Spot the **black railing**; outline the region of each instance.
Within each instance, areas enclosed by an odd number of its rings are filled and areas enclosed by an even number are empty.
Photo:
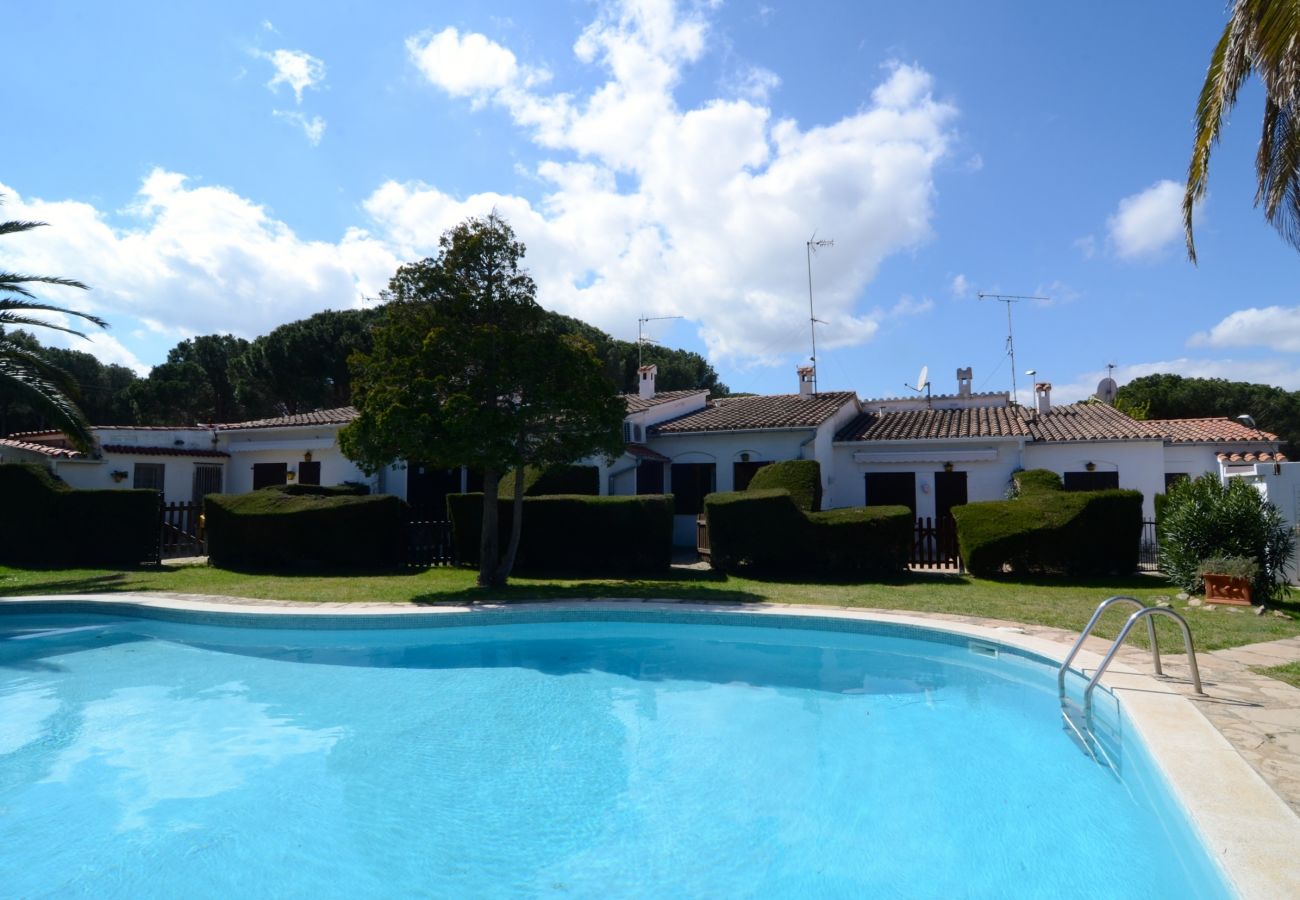
[[[1160,572],[1159,559],[1159,542],[1155,520],[1143,520],[1139,547],[1138,570],[1142,572]]]

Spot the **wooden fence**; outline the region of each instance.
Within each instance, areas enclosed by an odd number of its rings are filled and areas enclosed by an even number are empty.
[[[917,517],[914,531],[914,537],[909,558],[909,566],[913,568],[932,569],[950,569],[960,572],[964,570],[959,554],[955,521],[950,517],[946,516],[937,520],[927,517]]]
[[[206,555],[206,548],[202,522],[202,502],[179,503],[160,503],[160,533],[158,554],[160,558],[170,558]]]
[[[434,519],[428,511],[411,508],[403,532],[404,547],[403,562],[409,568],[422,569],[438,566],[448,566],[456,564],[456,558],[451,525],[448,521]]]

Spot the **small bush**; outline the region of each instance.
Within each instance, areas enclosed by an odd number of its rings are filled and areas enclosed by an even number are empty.
[[[983,577],[997,576],[1008,567],[1013,573],[1087,575],[1128,574],[1137,568],[1141,527],[1142,493],[1123,489],[1091,492],[1067,492],[1050,488],[1050,480],[1036,476],[1022,483],[1022,493],[1014,500],[969,503],[953,509],[961,557],[970,573]]]
[[[608,496],[564,495],[525,498],[519,547],[514,569],[523,572],[565,571],[578,572],[641,572],[664,571],[671,566],[673,515],[672,495]],[[482,526],[483,494],[448,494],[447,501],[458,557],[462,564],[478,566]],[[499,500],[499,544],[504,554],[513,518],[513,501]]]
[[[0,465],[0,563],[73,566],[86,565],[133,565],[156,558],[160,531],[160,494],[154,490],[112,489],[90,490],[73,489],[41,467],[29,465]]]
[[[780,489],[788,491],[796,506],[801,510],[813,512],[820,510],[822,498],[822,489],[819,463],[815,460],[789,460],[764,466],[756,471],[748,487],[748,491],[762,491]]]
[[[381,568],[395,566],[400,560],[404,503],[392,495],[354,496],[329,493],[279,490],[264,490],[238,495],[213,494],[205,497],[206,531],[210,563],[215,566],[238,568]]]
[[[729,572],[743,566],[766,572],[895,575],[907,567],[913,525],[910,511],[905,507],[865,507],[809,513],[798,508],[788,491],[780,489],[750,490],[743,492],[709,494],[705,501],[712,567]]]
[[[580,495],[595,496],[600,494],[599,470],[596,466],[556,465],[541,467],[529,465],[524,470],[524,497],[564,495]],[[498,496],[503,499],[514,499],[515,474],[513,470],[506,473],[499,482]]]
[[[1293,537],[1279,510],[1265,499],[1253,485],[1239,478],[1228,479],[1226,486],[1214,474],[1205,474],[1194,480],[1181,480],[1172,485],[1167,494],[1159,530],[1161,568],[1183,591],[1203,592],[1204,582],[1198,569],[1204,561],[1214,557],[1247,557],[1257,562],[1258,570],[1252,581],[1252,594],[1262,602],[1277,597],[1285,590],[1285,568],[1294,553]]]
[[[1013,476],[1014,496],[1021,496],[1064,491],[1063,482],[1061,476],[1051,470],[1040,469],[1017,471]]]

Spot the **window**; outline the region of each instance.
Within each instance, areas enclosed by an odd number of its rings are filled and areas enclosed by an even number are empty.
[[[660,462],[645,460],[641,460],[636,470],[636,494],[641,495],[658,495],[664,493],[664,465]]]
[[[165,465],[157,463],[134,463],[133,487],[137,489],[152,489],[162,492],[164,488],[164,479]]]
[[[303,461],[298,464],[298,474],[297,479],[299,484],[312,485],[320,485],[321,462],[317,461]]]
[[[865,478],[865,505],[870,506],[900,505],[908,507],[912,515],[916,515],[916,498],[915,473],[905,472],[903,473],[866,473]]]
[[[686,464],[673,464],[671,468],[671,489],[674,496],[675,515],[697,515],[703,511],[704,497],[715,490],[716,478],[716,467],[714,463],[690,463]]]
[[[196,503],[201,502],[206,495],[214,493],[222,493],[223,467],[219,465],[209,464],[196,464],[194,469],[193,482],[193,499]]]
[[[1063,486],[1066,491],[1093,491],[1119,488],[1118,471],[1100,472],[1095,471],[1091,472],[1065,472],[1063,478]]]
[[[253,490],[272,485],[281,485],[287,483],[287,463],[258,463],[253,465]]]
[[[1166,473],[1164,477],[1164,484],[1166,493],[1178,482],[1188,480],[1190,477],[1188,473],[1178,472]]]

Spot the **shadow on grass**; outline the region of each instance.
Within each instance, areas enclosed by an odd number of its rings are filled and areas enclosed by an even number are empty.
[[[127,578],[131,570],[112,573],[36,583],[14,587],[5,587],[0,580],[0,596],[21,596],[37,594],[69,594],[99,592],[109,593],[138,590],[140,586],[130,583]]]
[[[604,578],[591,572],[529,571],[512,573],[510,583],[501,588],[486,588],[475,585],[456,590],[433,592],[414,596],[411,602],[420,605],[484,602],[503,603],[564,599],[624,598],[690,600],[705,602],[754,603],[765,601],[765,597],[749,591],[724,587],[729,578],[723,573],[707,570],[673,568],[666,571],[621,577],[615,573]]]

